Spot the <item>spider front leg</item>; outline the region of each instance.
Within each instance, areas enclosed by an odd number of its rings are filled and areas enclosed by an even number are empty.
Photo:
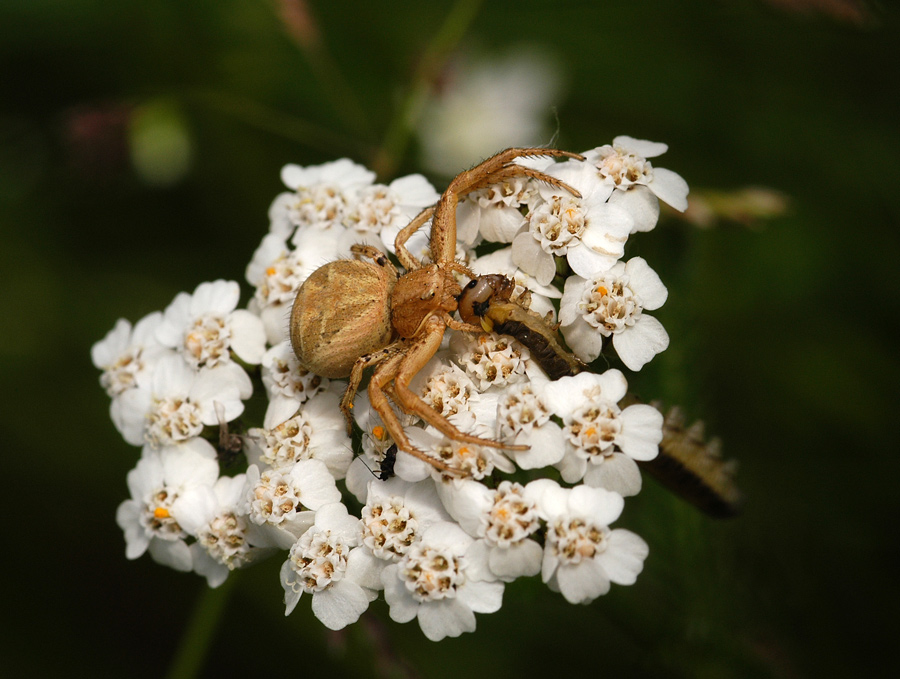
[[[399,406],[406,412],[417,415],[450,439],[461,442],[488,447],[515,450],[527,450],[528,446],[506,444],[489,439],[485,439],[462,432],[442,414],[436,411],[408,387],[411,381],[439,349],[445,330],[444,320],[437,316],[430,316],[420,334],[403,358],[393,382],[393,387]],[[475,332],[481,330],[472,326]],[[426,459],[431,462],[432,457]]]
[[[395,239],[395,252],[402,265],[409,271],[421,267],[421,262],[413,255],[408,250],[405,244],[411,236],[423,226],[433,215],[435,210],[435,206],[431,206],[421,211],[411,222],[398,233]]]

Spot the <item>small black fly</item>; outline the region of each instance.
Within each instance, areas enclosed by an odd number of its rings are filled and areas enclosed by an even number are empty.
[[[394,476],[394,467],[398,450],[396,444],[392,444],[386,451],[378,472],[375,476],[380,480],[385,481]]]

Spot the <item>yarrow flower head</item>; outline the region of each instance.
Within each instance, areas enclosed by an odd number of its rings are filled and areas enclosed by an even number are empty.
[[[158,450],[146,449],[136,467],[126,476],[132,499],[122,502],[117,511],[117,523],[125,532],[127,558],[136,559],[147,550],[157,562],[182,571],[191,570],[193,561],[186,540],[189,534],[182,522],[188,514],[191,502],[203,502],[203,496],[211,496],[219,472],[212,447],[204,441],[196,439],[187,443]]]
[[[425,637],[434,641],[476,630],[476,615],[499,611],[506,583],[536,576],[571,603],[588,603],[616,584],[634,584],[649,550],[640,536],[610,526],[642,486],[639,466],[656,458],[663,435],[663,415],[628,396],[626,375],[614,367],[597,373],[593,360],[617,360],[635,372],[668,346],[668,335],[653,313],[666,302],[667,289],[643,257],[624,258],[630,237],[657,224],[659,199],[684,210],[688,188],[677,174],[650,164],[666,146],[618,136],[612,144],[563,160],[535,150],[536,158],[500,156],[500,170],[462,174],[448,196],[456,211],[432,207],[440,196],[424,177],[415,174],[377,185],[374,172],[347,159],[306,167],[287,165],[281,173],[286,190],[270,204],[270,225],[245,270],[249,298],[243,306],[238,282],[218,280],[201,284],[133,325],[123,319],[91,349],[115,427],[142,455],[126,480],[131,495],[116,512],[130,560],[149,552],[153,559],[180,571],[193,571],[218,588],[233,572],[278,554],[286,616],[305,598],[323,625],[336,631],[357,621],[381,591],[395,622],[417,621]],[[392,318],[384,343],[358,355],[339,333],[320,332],[326,355],[345,360],[350,376],[320,377],[291,341],[294,303],[305,314],[303,282],[323,265],[346,257],[380,272],[376,298],[342,314],[340,325],[376,335],[366,318]],[[407,303],[395,291],[448,268],[453,273],[442,289],[423,282],[408,307],[441,300],[412,330],[402,329]],[[445,241],[456,219],[456,244]],[[320,313],[331,314],[327,294]]]
[[[220,413],[228,423],[242,413],[243,407],[242,398],[248,398],[253,388],[245,372],[234,363],[232,368],[220,366],[197,373],[177,354],[170,354],[158,361],[148,385],[125,391],[112,403],[112,418],[124,439],[135,446],[147,443],[156,448],[186,441],[200,435],[204,427],[218,424]]]
[[[623,409],[617,404],[627,393],[627,383],[621,371],[612,369],[601,375],[586,372],[572,377],[564,377],[546,387],[545,393],[555,412],[563,421],[563,433],[566,439],[566,452],[562,460],[556,464],[566,482],[573,483],[583,479],[587,485],[607,488],[625,496],[637,494],[641,487],[641,476],[635,460],[647,461],[656,457],[662,436],[663,415],[653,406],[641,404],[631,405]]]
[[[311,594],[313,614],[329,629],[338,630],[356,621],[376,596],[376,590],[366,585],[376,585],[365,568],[366,563],[353,555],[359,551],[359,519],[349,515],[345,506],[340,503],[331,503],[321,507],[317,513],[315,522],[291,547],[289,557],[281,568],[281,581],[285,592],[286,616],[292,612],[303,593]]]
[[[611,338],[613,346],[623,363],[632,370],[638,370],[656,355],[667,348],[669,341],[668,335],[659,320],[642,312],[658,309],[667,299],[667,290],[657,275],[642,258],[636,257],[626,262],[619,262],[609,270],[586,279],[574,275],[567,279],[561,305],[560,322],[567,342],[577,356],[588,363],[600,355],[604,338]]]
[[[224,582],[231,571],[248,566],[272,552],[274,547],[249,519],[242,509],[246,479],[244,473],[233,477],[221,476],[212,487],[212,493],[196,493],[182,500],[182,510],[179,515],[181,524],[188,533],[196,537],[196,542],[190,545],[194,571],[206,578],[209,586],[215,588]]]
[[[156,338],[156,331],[163,319],[161,312],[154,312],[141,320],[133,328],[127,320],[121,318],[103,340],[93,345],[91,352],[94,365],[103,371],[100,380],[101,385],[112,399],[124,392],[139,386],[148,387],[154,363],[168,352]]]
[[[577,274],[585,276],[597,271],[609,269],[623,254],[625,243],[634,223],[632,217],[624,210],[608,203],[608,192],[590,167],[580,161],[569,161],[547,169],[548,173],[580,191],[580,198],[559,187],[545,186],[538,189],[542,199],[529,214],[526,225],[512,241],[513,261],[543,285],[549,284],[556,273],[555,257],[565,257],[568,263]]]
[[[291,465],[262,471],[255,465],[251,465],[247,472],[245,509],[253,522],[265,528],[269,539],[281,546],[290,545],[311,526],[315,519],[315,511],[323,505],[340,501],[341,497],[334,480],[323,461],[312,459],[298,461]]]
[[[440,522],[431,525],[398,563],[387,566],[382,573],[385,598],[389,604],[391,618],[398,622],[408,622],[416,617],[425,636],[434,641],[475,630],[475,612],[490,613],[500,608],[504,586],[493,578],[483,556],[468,553],[475,541],[456,524],[449,522]]]
[[[339,396],[330,392],[322,392],[305,403],[293,416],[268,429],[250,429],[248,433],[254,439],[259,450],[259,461],[272,467],[289,466],[300,460],[317,459],[324,463],[333,477],[337,479],[343,478],[352,459],[351,441],[346,432],[346,424],[339,410]]]
[[[342,224],[349,206],[353,203],[360,191],[371,184],[375,177],[374,172],[345,158],[306,168],[291,164],[284,167],[281,174],[282,180],[286,186],[293,190],[294,194],[282,194],[277,201],[286,214],[274,208],[270,213],[274,222],[286,221],[293,227],[313,227],[319,229],[337,228]]]
[[[239,299],[239,287],[236,282],[220,280],[199,285],[192,296],[181,292],[165,310],[163,320],[155,332],[162,344],[182,353],[186,362],[195,370],[208,369],[231,364],[231,351],[245,363],[257,364],[261,361],[265,348],[266,339],[262,322],[257,316],[245,310],[236,309]]]
[[[658,198],[681,212],[687,209],[688,184],[677,173],[660,167],[654,167],[648,159],[661,155],[669,149],[666,144],[640,140],[627,136],[617,136],[612,144],[598,147],[584,153],[586,160],[597,168],[598,174],[610,192],[609,202],[623,208],[632,215],[634,222],[633,231],[648,231],[655,227],[659,213]]]
[[[609,525],[620,516],[624,503],[620,495],[603,489],[580,486],[569,489],[562,488],[552,480],[546,479],[533,482],[529,491],[548,527],[542,566],[542,579],[553,589],[560,592],[571,603],[586,603],[608,592],[611,582],[624,585],[634,584],[649,550],[646,542],[634,533],[624,529],[610,529]]]

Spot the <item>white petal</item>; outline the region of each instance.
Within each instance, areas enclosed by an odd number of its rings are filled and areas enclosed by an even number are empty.
[[[567,483],[576,483],[583,479],[588,467],[587,461],[582,455],[578,455],[573,447],[568,443],[565,447],[565,453],[561,460],[553,466],[558,469],[563,480]]]
[[[458,204],[456,217],[457,229],[457,240],[462,243],[470,244],[475,242],[479,235],[479,229],[483,210],[475,203],[471,201],[463,201]]]
[[[529,490],[534,483],[537,487],[536,496],[539,515],[547,521],[552,521],[567,514],[569,510],[569,498],[571,494],[571,489],[562,488],[554,481],[550,479],[541,479],[529,484]],[[530,497],[532,493],[526,493],[526,497]]]
[[[584,475],[584,483],[592,487],[612,491],[624,497],[630,497],[638,494],[642,487],[642,477],[637,463],[630,457],[622,453],[615,453],[604,459],[602,463],[591,466]]]
[[[525,539],[505,549],[497,548],[492,549],[489,556],[489,564],[491,571],[507,583],[519,577],[528,577],[538,574],[541,569],[543,550],[538,543],[530,539]]]
[[[689,190],[687,182],[678,174],[668,169],[653,167],[653,179],[648,186],[658,198],[677,210],[683,212],[687,209],[688,204],[687,197]]]
[[[616,369],[610,369],[596,377],[596,383],[600,389],[600,393],[602,398],[609,401],[616,402],[620,401],[627,393],[627,381],[623,373]]]
[[[666,302],[668,292],[657,273],[651,268],[643,258],[635,257],[626,262],[624,271],[629,276],[629,286],[640,296],[642,305],[645,310],[656,310]]]
[[[296,576],[291,566],[291,560],[286,560],[282,565],[280,571],[280,580],[285,593],[284,600],[286,608],[285,612],[285,616],[290,615],[296,606],[303,592],[301,588],[294,588],[293,583]]]
[[[556,577],[559,588],[566,600],[573,604],[588,603],[599,596],[608,593],[610,586],[610,582],[602,566],[595,559],[583,560],[578,565],[561,564],[556,572]]]
[[[242,500],[246,486],[246,474],[242,473],[232,477],[223,476],[218,479],[214,486],[215,493],[220,505],[224,508],[240,512],[239,507]]]
[[[199,438],[194,438],[179,444],[168,446],[160,450],[159,456],[162,466],[166,485],[177,486],[196,484],[212,486],[218,478],[219,470],[215,448],[206,440]]]
[[[419,604],[412,596],[407,589],[404,582],[398,576],[399,565],[391,564],[382,571],[382,579],[385,599],[390,607],[389,614],[392,620],[402,623],[408,622],[415,618],[419,609]]]
[[[132,560],[142,556],[146,551],[150,542],[150,538],[140,522],[141,507],[133,500],[127,500],[119,505],[116,515],[117,524],[122,528],[125,534],[126,546],[126,558]]]
[[[465,554],[465,571],[467,579],[474,581],[494,581],[498,578],[490,569],[488,561],[491,548],[484,539],[477,539],[469,548]]]
[[[165,346],[175,348],[180,348],[187,325],[193,320],[190,312],[191,296],[187,293],[181,291],[166,308],[162,320],[155,330],[155,339]]]
[[[93,364],[99,369],[106,369],[116,362],[118,358],[129,347],[131,336],[131,323],[125,319],[119,319],[113,329],[108,332],[104,339],[92,345],[91,354]]]
[[[560,304],[559,321],[561,325],[571,325],[577,318],[581,316],[576,307],[584,292],[586,281],[587,280],[577,275],[571,275],[566,280],[564,286],[564,290]]]
[[[566,256],[567,261],[574,272],[581,277],[590,278],[613,267],[625,251],[620,247],[609,249],[604,248],[604,252],[599,252],[589,246],[586,238],[582,242],[568,248]],[[603,246],[609,245],[604,241]]]
[[[245,362],[252,365],[260,364],[266,349],[266,333],[262,320],[257,316],[246,310],[239,309],[232,312],[229,318],[229,323],[231,330],[231,347],[237,355]]]
[[[328,628],[332,630],[338,630],[357,621],[362,614],[368,608],[369,602],[368,598],[361,587],[352,581],[344,579],[333,584],[327,589],[312,594],[312,610],[315,616]]]
[[[394,470],[396,475],[402,479],[414,483],[428,479],[431,475],[434,468],[428,463],[403,451],[398,451],[396,458]],[[412,434],[416,431],[424,431],[418,428],[411,428],[406,430],[408,435]],[[412,444],[416,445],[415,440]]]
[[[382,572],[389,562],[375,557],[373,553],[366,548],[360,547],[351,550],[348,556],[345,578],[354,581],[362,587],[375,591],[383,589]]]
[[[263,423],[263,428],[268,430],[273,429],[292,417],[297,413],[301,403],[295,398],[279,394],[271,395]]]
[[[490,613],[498,611],[502,604],[502,597],[504,589],[504,584],[500,582],[472,581],[467,581],[458,594],[458,600],[475,612],[484,613]]]
[[[212,558],[206,550],[199,543],[195,543],[190,546],[194,572],[206,578],[208,586],[213,589],[218,587],[225,582],[230,572],[228,567]]]
[[[656,196],[646,185],[633,185],[627,191],[617,190],[610,196],[609,203],[625,210],[631,215],[634,221],[631,233],[651,231],[657,224],[660,211],[659,200]]]
[[[132,445],[144,445],[144,433],[147,422],[147,415],[152,402],[152,392],[148,389],[128,389],[110,402],[110,415],[115,427],[127,442]]]
[[[471,479],[462,479],[455,483],[449,484],[442,483],[436,486],[437,493],[443,502],[444,507],[466,532],[473,537],[483,537],[487,522],[487,514],[490,510],[491,504],[491,492],[486,486],[479,482]]]
[[[514,443],[530,445],[529,449],[525,451],[511,451],[510,454],[514,454],[516,464],[522,469],[536,469],[548,466],[554,465],[562,460],[565,453],[565,440],[560,426],[551,420],[533,431],[528,438],[518,438]]]
[[[191,300],[191,317],[196,318],[203,314],[210,313],[225,316],[234,310],[239,302],[240,292],[238,282],[220,280],[200,284],[195,290]]]
[[[347,488],[361,504],[365,504],[367,499],[368,485],[374,478],[374,471],[366,465],[372,463],[363,459],[367,456],[361,456],[353,459],[347,470],[346,476],[344,480]]]
[[[335,484],[334,479],[329,472],[326,465],[322,461],[314,459],[308,459],[296,462],[291,471],[291,476],[300,489],[300,500],[304,506],[314,511],[327,504],[339,502],[341,498],[340,493]]]
[[[406,499],[404,504],[415,511],[421,531],[434,522],[451,520],[438,496],[435,483],[431,479],[410,486],[405,493]],[[402,491],[395,494],[403,494]],[[395,480],[399,482],[400,478]]]
[[[644,158],[652,158],[664,154],[668,149],[667,143],[653,142],[646,140],[641,140],[625,135],[621,135],[614,138],[613,142],[613,146],[619,149],[633,153]]]
[[[624,506],[624,500],[620,494],[600,488],[594,488],[584,485],[579,485],[570,490],[568,501],[571,513],[577,516],[588,517],[594,522],[603,525],[607,525],[615,521],[620,515]]]
[[[616,529],[611,532],[608,538],[609,542],[607,550],[598,556],[598,560],[611,581],[623,585],[629,585],[634,583],[638,574],[642,571],[644,562],[649,552],[649,548],[647,544],[641,537],[630,531],[623,529]]]
[[[409,205],[423,208],[439,201],[440,195],[426,178],[420,174],[412,174],[395,179],[390,183],[389,188],[398,194],[400,201],[403,205]]]
[[[252,385],[245,371],[236,363],[230,362],[198,373],[189,393],[191,399],[201,410],[200,419],[205,425],[213,426],[219,424],[219,415],[214,404],[218,402],[224,409],[224,418],[226,422],[232,421],[242,413],[244,408],[241,397],[249,389],[252,393]]]
[[[593,387],[597,376],[592,373],[585,372],[574,376],[565,376],[557,380],[549,382],[544,386],[543,396],[544,400],[555,414],[564,418],[570,415],[574,410],[582,405],[585,399],[585,391]]]
[[[335,535],[348,541],[357,541],[359,534],[359,519],[349,514],[345,505],[340,502],[335,502],[321,506],[316,513],[315,525],[319,528],[330,531]]]
[[[514,263],[525,272],[531,274],[542,285],[547,285],[554,279],[556,268],[554,257],[544,251],[528,231],[524,231],[516,236],[512,243],[512,254]]]
[[[479,227],[480,232],[486,240],[495,242],[508,243],[512,242],[516,234],[525,222],[525,218],[517,208],[505,206],[498,207],[481,208]]]
[[[172,515],[181,527],[189,534],[195,537],[200,529],[206,527],[215,516],[218,505],[217,499],[213,490],[212,486],[202,486],[187,492],[181,493],[173,504]]]
[[[148,550],[151,556],[156,562],[182,572],[186,572],[192,570],[192,558],[189,547],[181,540],[171,541],[155,538],[150,541]]]
[[[422,536],[422,541],[439,548],[445,547],[450,549],[453,553],[461,555],[465,553],[474,541],[457,523],[443,521],[434,523],[425,530]]]
[[[551,582],[555,583],[556,579],[556,571],[559,565],[559,561],[552,547],[545,546],[542,560],[541,573],[542,581],[553,587],[555,586],[550,584]],[[555,591],[559,591],[557,585]]]
[[[621,414],[622,430],[616,438],[616,444],[625,454],[634,459],[644,461],[653,459],[657,456],[659,443],[662,439],[663,416],[657,409],[652,406],[644,404],[636,404],[626,408]]]
[[[433,641],[438,641],[446,637],[458,637],[464,632],[473,632],[476,627],[475,615],[470,609],[456,599],[447,599],[436,602],[426,602],[420,605],[418,613],[419,624],[426,637]]]
[[[291,311],[290,307],[279,304],[274,304],[268,306],[261,310],[260,317],[264,325],[268,342],[272,345],[276,345],[284,341],[289,340],[289,319]]]
[[[598,358],[602,350],[604,338],[597,328],[578,317],[569,325],[563,325],[560,329],[566,342],[574,354],[584,362],[589,363]]]
[[[613,334],[613,346],[622,362],[631,370],[638,371],[657,354],[666,349],[669,344],[669,337],[663,326],[656,318],[643,314],[635,325],[623,332]]]
[[[614,204],[604,203],[599,205],[592,205],[588,226],[582,236],[583,242],[597,252],[608,254],[622,253],[626,241],[634,226],[634,220],[630,213]]]
[[[196,374],[187,364],[180,355],[173,354],[163,358],[157,363],[153,376],[152,391],[155,396],[162,397],[187,397],[194,383]]]

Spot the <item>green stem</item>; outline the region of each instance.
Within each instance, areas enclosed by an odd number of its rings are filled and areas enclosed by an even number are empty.
[[[222,93],[198,91],[186,94],[186,98],[207,106],[219,112],[228,114],[251,126],[332,154],[339,153],[356,154],[364,144],[357,140],[335,133],[330,130],[274,109],[269,108],[253,101],[230,96]]]
[[[190,621],[182,636],[178,650],[170,666],[166,679],[192,679],[197,676],[203,664],[222,616],[222,612],[233,589],[236,575],[233,571],[223,584],[215,589],[204,587],[192,613]]]
[[[370,165],[380,178],[393,176],[408,145],[413,127],[418,120],[431,88],[451,52],[457,45],[472,23],[480,10],[483,0],[458,0],[449,13],[441,27],[424,52],[399,110],[388,129],[382,144]]]

